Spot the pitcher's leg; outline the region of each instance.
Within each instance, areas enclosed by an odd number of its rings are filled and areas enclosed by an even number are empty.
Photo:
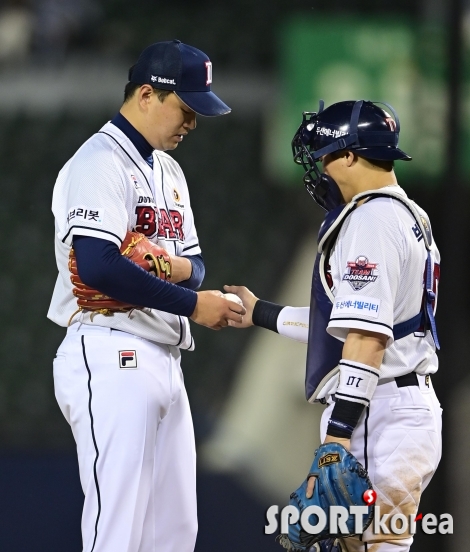
[[[162,421],[158,429],[156,447],[152,489],[145,521],[142,542],[138,552],[193,552],[197,533],[196,470],[196,457],[193,424],[187,396],[179,366],[175,366],[173,401],[167,415]]]
[[[171,366],[168,350],[152,345],[145,341],[133,338],[82,335],[80,341],[80,356],[74,348],[69,349],[62,367],[70,370],[75,385],[70,385],[67,410],[76,441],[82,485],[85,495],[82,523],[83,552],[137,552],[141,543],[143,527],[152,484],[158,423],[167,415],[171,400]],[[120,349],[135,351],[137,358],[137,367],[133,369],[121,369],[118,362]]]

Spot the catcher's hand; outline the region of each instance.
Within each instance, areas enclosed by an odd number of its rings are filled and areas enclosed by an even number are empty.
[[[172,265],[170,256],[166,250],[148,240],[143,234],[135,232],[128,232],[120,248],[121,254],[147,271],[162,279],[167,280],[171,278]],[[116,300],[97,290],[89,287],[82,282],[78,274],[75,254],[72,248],[69,255],[69,269],[71,273],[71,281],[74,286],[73,293],[77,299],[78,311],[90,311],[106,315],[111,315],[115,312],[123,312],[142,307],[132,305]]]
[[[246,312],[241,322],[230,320],[228,323],[229,326],[241,329],[246,328],[253,326],[252,316],[254,307],[258,299],[249,289],[244,286],[224,285],[224,290],[229,293],[232,293],[238,296],[241,300],[246,310]]]
[[[315,543],[338,536],[344,537],[362,534],[372,521],[373,517],[373,506],[366,504],[363,498],[364,492],[372,488],[367,472],[353,454],[349,453],[340,443],[324,443],[317,449],[308,478],[303,483],[291,496],[290,504],[298,509],[300,514],[309,506],[319,506],[326,514],[327,522],[324,529],[319,534],[309,534],[302,526],[300,521],[289,526],[288,535],[279,535],[279,543],[289,551],[307,552]],[[351,514],[346,522],[348,533],[330,533],[330,506],[342,506],[348,509],[352,506],[368,506],[368,515],[363,517],[362,531],[358,534],[355,530],[355,516]],[[316,478],[312,496],[307,499],[307,491],[308,479],[312,476]],[[316,521],[311,521],[312,525],[316,525]]]

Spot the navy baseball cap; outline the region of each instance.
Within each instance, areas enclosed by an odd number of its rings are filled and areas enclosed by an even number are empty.
[[[211,91],[212,75],[212,64],[207,55],[196,48],[185,44],[178,40],[158,42],[151,45],[142,52],[137,62],[129,71],[129,81],[140,85],[148,84],[157,89],[172,90],[190,108],[198,114],[205,116],[217,116],[230,113],[231,109]]]

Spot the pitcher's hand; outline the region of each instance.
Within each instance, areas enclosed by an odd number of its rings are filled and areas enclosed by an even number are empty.
[[[193,313],[190,318],[195,322],[199,324],[215,330],[225,327],[231,322],[242,323],[243,317],[246,313],[246,309],[237,303],[226,299],[223,293],[217,290],[210,290],[206,291],[197,292],[198,299]]]

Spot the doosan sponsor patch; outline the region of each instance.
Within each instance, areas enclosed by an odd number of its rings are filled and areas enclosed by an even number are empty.
[[[119,364],[121,369],[133,369],[137,368],[137,359],[135,350],[128,350],[124,351],[119,351]]]
[[[377,280],[378,274],[377,263],[370,263],[367,257],[361,255],[357,257],[355,261],[347,262],[347,266],[345,274],[343,276],[343,281],[347,281],[356,292],[364,288],[368,284]]]
[[[335,298],[332,311],[332,317],[351,315],[365,315],[374,318],[378,318],[380,309],[380,299],[365,296],[353,295],[345,296]]]

